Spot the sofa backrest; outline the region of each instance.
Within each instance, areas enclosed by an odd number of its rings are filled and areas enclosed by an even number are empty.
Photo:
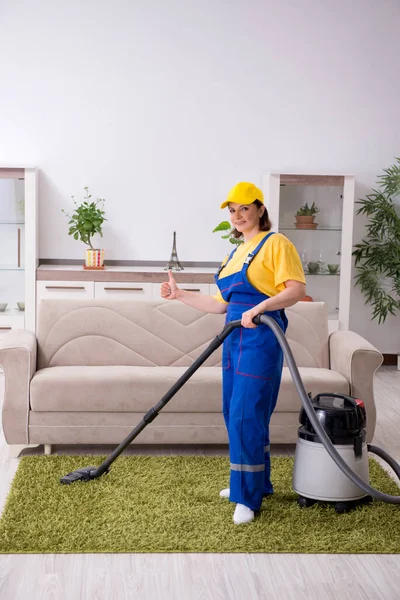
[[[329,368],[329,343],[328,314],[327,305],[323,302],[299,302],[287,309],[286,313],[288,317],[289,323],[286,335],[292,352],[298,367]]]
[[[188,366],[193,362],[224,327],[225,315],[207,314],[187,306],[177,301],[132,301],[54,299],[42,300],[39,308],[38,331],[38,368],[57,366],[87,365]],[[301,302],[287,310],[289,325],[287,336],[298,366],[328,367],[328,339],[327,312],[325,304]],[[204,362],[206,366],[221,366],[221,347]]]

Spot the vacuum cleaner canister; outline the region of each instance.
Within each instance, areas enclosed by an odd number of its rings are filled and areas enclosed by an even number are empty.
[[[347,508],[346,503],[353,505],[372,499],[344,474],[325,449],[317,435],[303,407],[299,418],[301,425],[298,430],[298,439],[296,447],[292,484],[294,490],[299,496],[298,503],[302,506],[310,506],[317,500],[337,503],[336,510],[343,513]],[[366,441],[366,412],[363,402],[346,395],[329,393],[318,395],[311,400],[318,419],[338,453],[348,465],[365,483],[369,483],[368,453]]]

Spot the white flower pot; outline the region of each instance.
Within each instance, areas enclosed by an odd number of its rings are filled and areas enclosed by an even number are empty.
[[[85,250],[85,266],[93,268],[102,268],[104,263],[104,250],[98,249],[93,250],[89,249],[90,250]]]

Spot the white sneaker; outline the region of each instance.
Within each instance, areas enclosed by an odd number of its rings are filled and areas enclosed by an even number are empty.
[[[235,524],[243,524],[251,522],[254,518],[254,511],[249,508],[246,506],[241,504],[237,504],[236,507],[233,517],[233,520]]]
[[[230,488],[226,488],[222,490],[219,492],[220,497],[229,499],[230,495]]]

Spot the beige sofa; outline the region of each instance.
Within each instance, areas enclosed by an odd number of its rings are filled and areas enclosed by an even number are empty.
[[[15,456],[24,446],[44,444],[48,453],[52,444],[118,444],[158,401],[224,326],[224,315],[205,314],[175,301],[43,300],[40,309],[37,338],[30,330],[11,331],[0,344],[0,365],[4,367],[5,383],[3,414],[3,427],[6,440]],[[327,311],[325,303],[301,302],[287,310],[289,324],[287,335],[307,391],[313,394],[330,391],[347,393],[362,398],[366,405],[368,420],[368,440],[373,438],[376,418],[373,390],[373,374],[382,363],[382,356],[371,344],[351,331],[338,331],[329,336]],[[226,444],[227,438],[221,410],[221,347],[207,360],[172,399],[154,421],[145,428],[134,442],[143,444]],[[277,406],[271,420],[271,443],[296,443],[300,401],[287,367],[285,366]]]

